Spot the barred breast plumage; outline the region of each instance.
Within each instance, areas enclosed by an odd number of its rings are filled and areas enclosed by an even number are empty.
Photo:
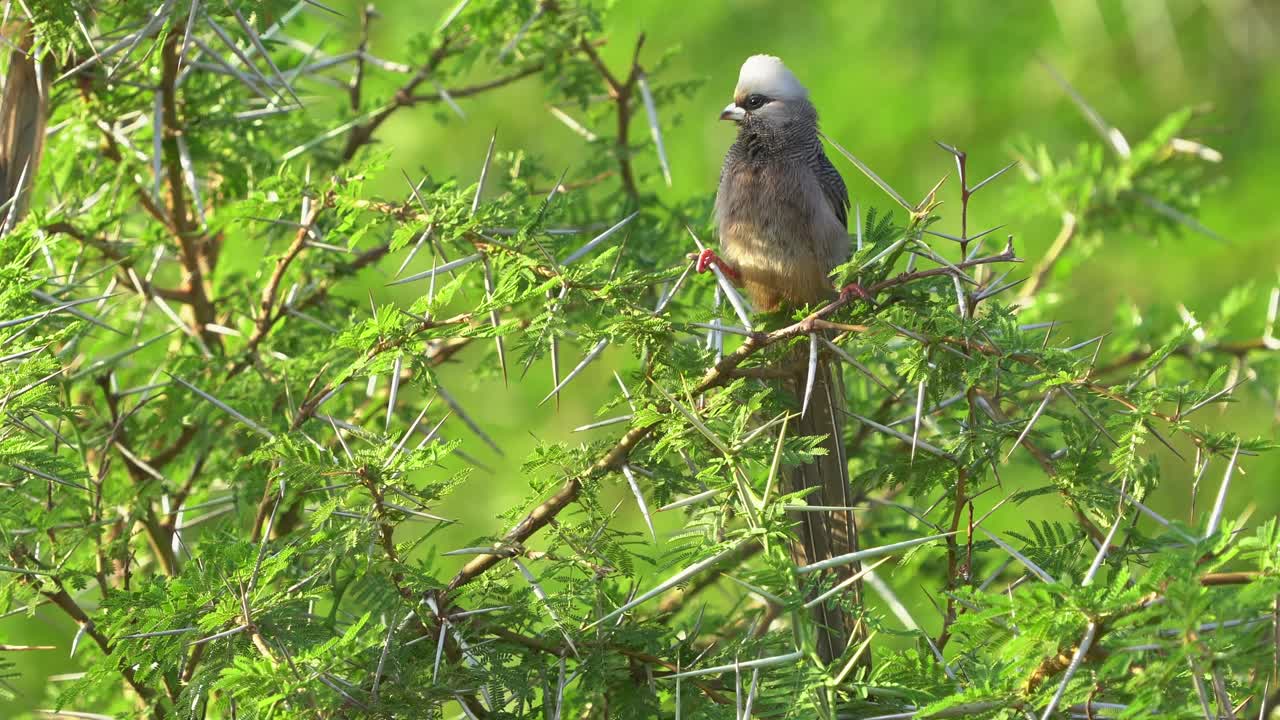
[[[755,117],[743,122],[737,140],[726,155],[716,199],[716,210],[723,256],[740,271],[746,292],[759,310],[774,310],[782,304],[800,305],[818,302],[833,295],[830,271],[849,258],[850,244],[847,229],[848,196],[843,180],[827,158],[816,135],[816,116],[811,105],[795,109],[799,117],[780,127],[767,127]]]

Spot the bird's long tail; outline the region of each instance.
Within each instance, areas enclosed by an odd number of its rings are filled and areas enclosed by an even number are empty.
[[[812,463],[794,466],[788,472],[789,492],[809,490],[804,499],[807,505],[846,508],[853,507],[855,493],[850,481],[843,437],[845,397],[839,368],[827,353],[818,355],[807,407],[794,427],[797,435],[824,436],[822,446],[827,452]],[[795,563],[803,566],[859,550],[858,535],[853,510],[794,511],[791,515],[797,538],[791,549]],[[865,624],[861,621],[862,595],[861,582],[854,582],[850,587],[812,608],[812,617],[817,629],[817,651],[824,662],[829,663],[842,656],[848,646],[860,644],[865,636]],[[811,347],[801,346],[790,358],[797,372],[787,383],[798,403],[802,403],[809,385]],[[851,563],[824,572],[835,573],[825,587],[847,579],[859,572],[861,563]],[[865,651],[862,662],[869,663],[870,653]]]

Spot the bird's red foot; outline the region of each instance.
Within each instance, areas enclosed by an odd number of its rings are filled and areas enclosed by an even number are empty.
[[[871,304],[875,303],[874,299],[868,291],[858,282],[854,282],[845,286],[840,290],[839,297],[842,302],[847,302],[854,298],[860,298]]]
[[[697,259],[695,270],[700,273],[704,273],[708,271],[713,264],[717,267],[730,279],[736,283],[740,280],[740,275],[738,271],[718,256],[713,249],[707,248],[698,253],[691,253],[689,257]]]

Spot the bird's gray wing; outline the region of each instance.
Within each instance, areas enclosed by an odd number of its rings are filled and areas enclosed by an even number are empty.
[[[832,164],[819,145],[813,160],[813,170],[823,191],[825,197],[843,227],[848,228],[848,212],[850,204],[846,187],[840,174]]]

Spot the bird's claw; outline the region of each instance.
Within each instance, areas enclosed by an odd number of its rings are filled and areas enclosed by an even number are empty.
[[[697,260],[695,268],[696,272],[700,273],[704,273],[708,271],[712,263],[718,263],[719,259],[714,250],[707,248],[698,253],[691,253],[690,257]]]
[[[714,265],[720,269],[726,276],[735,281],[739,280],[739,275],[738,271],[729,265],[716,254],[714,250],[707,248],[698,253],[691,253],[689,257],[696,260],[696,264],[695,268],[698,273],[705,273]]]
[[[858,282],[854,282],[845,286],[840,290],[839,297],[841,302],[848,302],[854,298],[858,298],[874,305],[875,301],[871,294]]]

